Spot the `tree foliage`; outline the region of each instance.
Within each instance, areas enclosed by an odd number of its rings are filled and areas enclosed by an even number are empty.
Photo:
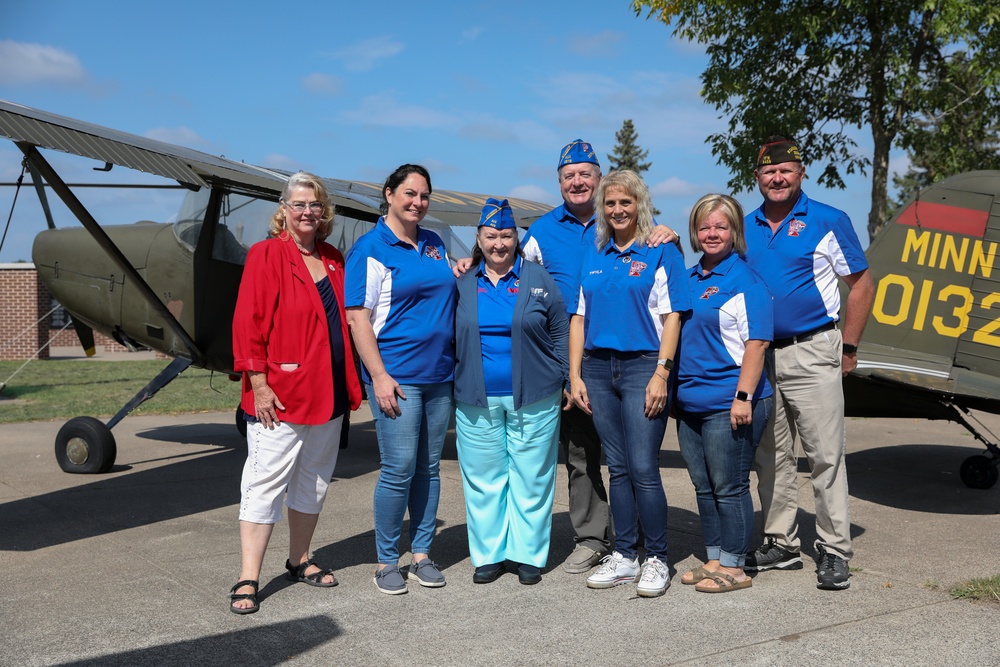
[[[642,150],[637,143],[638,135],[630,118],[623,121],[622,128],[615,134],[616,143],[611,154],[607,155],[612,170],[629,169],[640,175],[651,167],[652,162],[643,162],[648,156],[648,150]]]
[[[904,175],[894,175],[893,184],[897,190],[897,198],[890,204],[889,216],[909,201],[917,191],[949,176],[971,169],[987,169],[1000,170],[1000,120],[991,110],[996,104],[970,69],[968,61],[960,51],[947,62],[939,77],[940,84],[937,98],[931,101],[927,117],[916,120],[913,130],[904,134],[901,145],[906,148],[910,163]]]
[[[652,166],[652,162],[643,162],[648,156],[648,150],[642,150],[638,144],[638,134],[631,119],[625,119],[622,127],[616,134],[616,143],[611,154],[607,155],[611,170],[626,169],[632,170],[640,176]],[[660,211],[654,207],[652,215],[659,215]]]
[[[752,187],[752,166],[761,140],[771,134],[793,135],[800,143],[811,174],[823,186],[844,188],[844,175],[871,170],[872,186],[868,232],[872,238],[885,222],[889,152],[893,146],[920,145],[921,121],[930,117],[942,96],[942,73],[950,70],[953,57],[961,48],[969,69],[990,101],[989,114],[998,114],[997,88],[1000,81],[1000,5],[978,0],[776,0],[767,3],[742,0],[633,0],[633,10],[673,26],[673,35],[706,45],[710,63],[702,74],[702,96],[728,120],[728,130],[708,137],[719,163],[734,170],[729,185],[735,190]],[[867,153],[858,146],[856,129],[869,128],[873,147]]]

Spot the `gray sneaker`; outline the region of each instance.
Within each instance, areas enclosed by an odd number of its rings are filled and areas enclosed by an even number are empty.
[[[437,566],[431,559],[427,558],[418,563],[413,561],[408,568],[408,579],[417,581],[421,586],[428,587],[443,587],[446,583],[445,578]]]
[[[817,575],[817,588],[827,590],[846,590],[850,585],[849,579],[850,575],[848,563],[845,559],[833,553],[828,553],[821,549],[816,571]]]
[[[391,595],[397,595],[407,593],[406,581],[403,577],[399,567],[390,565],[380,570],[377,570],[374,577],[374,583],[380,592]]]
[[[803,569],[801,555],[777,544],[776,539],[772,536],[766,536],[765,542],[756,550],[746,556],[744,569],[750,571],[761,571],[773,569],[792,570]]]
[[[586,573],[599,563],[603,557],[607,555],[607,552],[597,551],[585,545],[579,544],[563,563],[563,567],[564,571],[570,574],[579,574]]]

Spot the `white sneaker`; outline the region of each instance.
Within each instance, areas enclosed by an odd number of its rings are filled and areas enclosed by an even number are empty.
[[[620,553],[615,551],[601,560],[600,565],[596,572],[588,577],[586,583],[589,588],[598,589],[610,588],[619,585],[634,582],[640,570],[638,559],[627,559]]]
[[[651,556],[646,559],[642,566],[641,575],[637,588],[637,594],[642,597],[656,597],[664,594],[670,585],[669,570],[668,565],[655,556]]]

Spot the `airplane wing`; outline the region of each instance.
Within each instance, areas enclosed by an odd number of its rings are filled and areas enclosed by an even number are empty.
[[[277,200],[291,172],[257,166],[62,116],[0,99],[0,135],[17,142],[97,160],[174,180],[192,189],[222,186],[269,195]],[[442,190],[435,190],[425,222],[430,226],[475,226],[488,195]],[[379,183],[324,178],[334,204],[347,214],[364,219],[377,219],[381,200]],[[541,203],[520,199],[510,199],[518,226],[526,227],[551,207]]]

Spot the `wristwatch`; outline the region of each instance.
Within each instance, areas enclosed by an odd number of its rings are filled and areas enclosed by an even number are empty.
[[[744,391],[737,391],[735,395],[735,399],[741,401],[749,401],[750,399],[748,393]]]
[[[853,344],[843,343],[842,347],[844,354],[855,354],[858,350],[858,346]]]
[[[674,360],[667,358],[659,358],[657,361],[657,366],[661,366],[665,368],[665,369],[669,371],[673,368],[674,364]]]

